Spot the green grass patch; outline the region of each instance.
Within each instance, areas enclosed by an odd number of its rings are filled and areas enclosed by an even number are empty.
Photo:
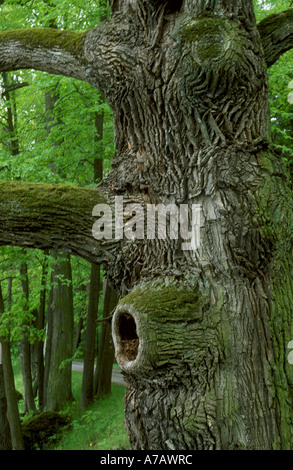
[[[61,439],[51,450],[120,450],[129,448],[129,440],[124,425],[124,410],[123,399],[125,391],[125,387],[112,384],[112,396],[100,398],[94,402],[92,406],[84,413],[79,406],[82,377],[82,374],[72,372],[72,384],[73,394],[77,401],[71,405],[67,411],[72,417],[72,422],[64,432]]]
[[[69,404],[66,410],[62,410],[71,416],[71,423],[63,431],[60,439],[47,450],[125,450],[129,449],[129,442],[127,433],[124,426],[124,406],[123,399],[125,392],[125,387],[120,385],[112,384],[112,391],[111,396],[100,398],[94,401],[93,405],[85,412],[81,411],[80,403],[82,380],[82,374],[79,372],[72,372],[72,391],[75,401]],[[20,363],[16,360],[14,366],[16,388],[23,394],[23,388]],[[23,412],[23,399],[19,403],[20,412]]]

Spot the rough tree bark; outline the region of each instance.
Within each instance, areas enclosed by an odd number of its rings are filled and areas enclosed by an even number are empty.
[[[201,208],[200,246],[193,250],[181,250],[182,240],[166,239],[108,241],[104,253],[116,254],[112,259],[99,260],[101,243],[97,241],[95,253],[87,231],[84,246],[71,240],[66,231],[73,235],[80,213],[62,229],[57,216],[52,233],[57,233],[59,245],[93,261],[106,263],[109,280],[122,297],[113,318],[113,333],[117,357],[128,384],[125,402],[127,426],[132,449],[292,449],[293,369],[286,360],[287,344],[293,338],[292,321],[292,198],[283,164],[270,143],[267,70],[285,51],[293,47],[293,29],[292,10],[271,17],[256,25],[252,0],[112,0],[112,18],[84,34],[43,30],[6,31],[0,34],[0,71],[31,67],[84,79],[101,90],[113,109],[116,151],[111,174],[100,184],[98,191],[112,204],[116,195],[123,195],[125,203],[154,204],[199,204]],[[54,243],[45,236],[50,232],[50,223],[43,226],[17,206],[12,195],[7,206],[0,200],[0,217],[9,221],[0,232],[1,243],[38,245],[43,248]],[[11,183],[2,183],[1,189],[11,193]],[[23,191],[23,201],[31,194]],[[47,215],[40,214],[40,219],[46,222]],[[25,220],[26,231],[18,223]],[[58,206],[57,198],[51,200]]]

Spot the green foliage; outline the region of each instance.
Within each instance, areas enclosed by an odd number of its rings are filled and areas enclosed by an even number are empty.
[[[89,187],[94,186],[94,162],[98,157],[103,159],[104,175],[109,172],[114,151],[113,140],[112,117],[111,111],[102,98],[100,92],[87,84],[70,78],[58,77],[40,72],[23,70],[16,72],[0,76],[1,93],[0,99],[0,180],[52,183]],[[18,341],[23,333],[24,325],[29,325],[29,338],[32,343],[37,337],[45,338],[45,331],[39,332],[34,326],[34,314],[40,305],[42,267],[45,261],[48,265],[45,289],[47,301],[51,285],[50,275],[53,259],[38,250],[27,251],[25,255],[18,248],[0,247],[0,261],[2,269],[2,280],[1,284],[5,301],[8,296],[8,278],[13,276],[11,306],[5,302],[6,310],[0,321],[0,334],[7,335],[14,341]],[[0,30],[7,30],[34,27],[54,27],[77,31],[81,38],[84,31],[97,25],[100,19],[109,13],[106,1],[93,1],[89,2],[64,0],[60,2],[42,1],[25,2],[13,0],[7,0],[0,4]],[[87,293],[83,286],[88,283],[90,271],[89,262],[72,257],[72,264],[75,320],[86,316]],[[27,306],[22,292],[19,270],[22,260],[28,264],[29,289],[29,303]],[[98,138],[94,119],[102,113],[104,118],[103,139]],[[48,94],[54,95],[54,108],[50,117],[45,105]],[[12,116],[13,135],[8,125],[9,112]],[[13,138],[17,138],[17,151],[13,153]],[[53,29],[47,29],[45,33],[50,33]],[[7,96],[7,85],[10,91]]]
[[[272,140],[284,160],[288,165],[292,181],[293,173],[293,155],[292,151],[293,143],[293,106],[288,101],[288,84],[293,78],[293,51],[289,50],[286,54],[282,55],[276,63],[268,70],[269,88],[269,97],[271,117]],[[276,14],[293,7],[291,0],[254,0],[255,10],[257,21],[260,21],[272,14]]]
[[[270,68],[269,75],[269,83],[270,87],[269,91],[271,114],[272,136],[273,143],[280,151],[282,156],[289,166],[292,178],[293,172],[293,156],[292,152],[293,142],[293,107],[288,100],[288,84],[293,76],[293,51],[289,51],[281,57],[275,65]]]

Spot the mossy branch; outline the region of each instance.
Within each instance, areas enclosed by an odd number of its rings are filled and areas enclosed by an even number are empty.
[[[293,48],[293,9],[289,9],[281,13],[270,15],[258,24],[258,28],[262,41],[266,62],[268,67],[272,66],[279,58],[284,53]]]
[[[113,250],[116,242],[110,240],[104,241],[99,241],[94,238],[92,232],[92,227],[95,220],[92,215],[93,208],[100,203],[107,203],[106,199],[99,189],[80,188],[67,185],[56,185],[36,183],[0,182],[0,245],[8,245],[42,249],[54,249],[78,255],[91,262],[106,263],[113,259]]]
[[[31,28],[25,29],[8,30],[0,32],[0,71],[10,71],[20,69],[34,69],[43,71],[54,74],[58,74],[76,78],[81,80],[88,81],[88,64],[84,52],[84,40],[86,33],[80,32],[61,30],[50,28]]]

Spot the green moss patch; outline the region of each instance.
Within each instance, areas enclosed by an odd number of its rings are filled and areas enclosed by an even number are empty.
[[[94,206],[97,204],[107,203],[106,200],[99,190],[95,189],[83,188],[62,184],[57,185],[40,183],[1,182],[0,183],[0,206],[2,206],[2,210],[8,210],[12,207],[15,212],[19,206],[22,213],[25,208],[33,210],[37,210],[41,207],[49,207],[53,208],[62,206],[68,209],[82,210],[85,213],[91,213]]]
[[[229,49],[229,59],[238,60],[238,58],[241,54],[243,39],[240,31],[236,24],[226,18],[205,15],[193,18],[191,21],[181,26],[177,36],[182,47],[187,43],[193,43],[193,58],[204,62],[220,58]]]
[[[85,33],[81,32],[57,30],[53,28],[29,28],[25,29],[19,29],[4,31],[0,33],[0,43],[12,41],[17,41],[21,43],[26,47],[34,47],[32,48],[41,47],[48,49],[57,48],[74,56],[78,57],[82,51],[83,41]]]
[[[201,316],[201,310],[202,300],[198,292],[188,291],[188,290],[173,286],[163,287],[155,287],[150,286],[144,289],[139,289],[128,295],[123,298],[120,303],[122,305],[132,305],[135,309],[144,311],[148,313],[149,318],[163,318],[171,320],[178,321],[178,317],[183,320],[194,319],[196,315]]]

